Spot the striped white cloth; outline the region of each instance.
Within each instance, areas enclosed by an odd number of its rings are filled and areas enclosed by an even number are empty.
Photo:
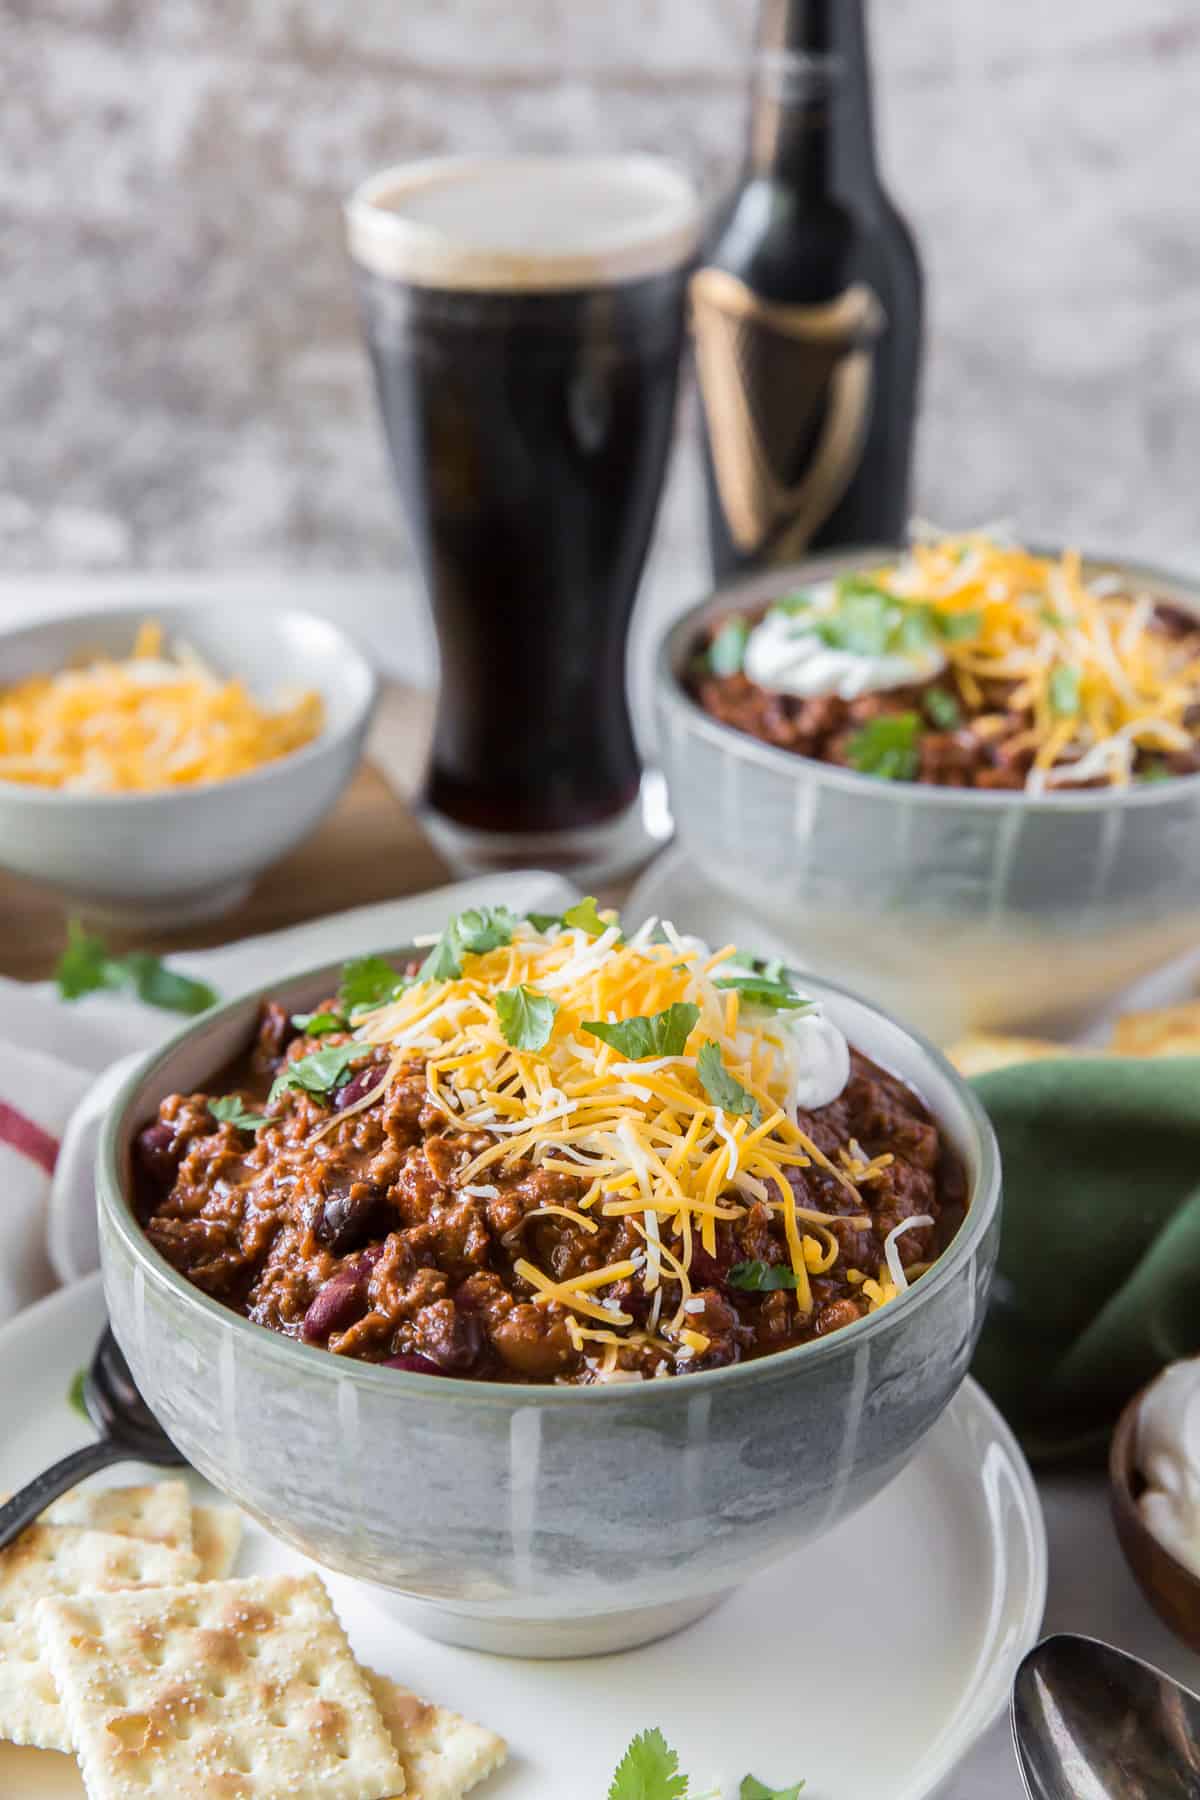
[[[107,1107],[136,1059],[180,1028],[180,1019],[121,995],[98,994],[67,1005],[51,983],[26,984],[0,979],[0,1324],[57,1284],[80,1278],[98,1266],[93,1169],[97,1133]],[[504,904],[516,911],[562,909],[578,896],[555,875],[521,872],[455,884],[428,893],[349,912],[213,950],[171,957],[171,966],[211,984],[223,998],[330,961],[401,946],[417,935],[438,930],[453,913],[481,904]]]

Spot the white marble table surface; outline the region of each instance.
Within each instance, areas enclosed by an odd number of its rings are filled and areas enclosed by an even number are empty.
[[[146,573],[123,576],[9,577],[0,580],[0,626],[68,609],[137,603],[151,611],[183,599],[248,597],[263,605],[299,604],[336,619],[362,639],[387,673],[424,686],[435,678],[436,656],[412,576],[294,577],[250,571],[219,576]],[[1125,1565],[1110,1521],[1105,1484],[1098,1477],[1053,1475],[1039,1482],[1050,1541],[1050,1572],[1045,1631],[1073,1631],[1104,1638],[1170,1671],[1193,1688],[1200,1688],[1200,1658],[1179,1647],[1148,1608]],[[948,1800],[1016,1800],[1022,1791],[1004,1721],[992,1730],[949,1781]],[[632,652],[644,670],[648,642],[664,620],[687,601],[692,584],[680,580],[673,592],[660,585],[640,606]],[[636,685],[638,715],[645,723],[647,694],[644,679]]]

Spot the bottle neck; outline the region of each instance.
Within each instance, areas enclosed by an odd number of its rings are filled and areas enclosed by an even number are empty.
[[[875,194],[879,187],[872,116],[864,0],[762,0],[752,86],[750,160],[756,173],[774,176],[807,197]]]

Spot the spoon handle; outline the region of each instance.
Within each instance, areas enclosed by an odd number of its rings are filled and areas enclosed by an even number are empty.
[[[0,1550],[4,1549],[56,1499],[90,1475],[112,1464],[131,1458],[129,1446],[109,1437],[103,1438],[71,1453],[42,1472],[0,1507]]]

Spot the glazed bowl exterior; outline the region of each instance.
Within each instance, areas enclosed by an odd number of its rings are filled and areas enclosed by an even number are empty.
[[[798,586],[895,558],[876,549],[820,558],[726,588],[679,619],[660,644],[655,687],[659,746],[680,843],[704,876],[760,919],[805,968],[860,986],[943,1042],[968,1029],[1076,1029],[1130,981],[1200,942],[1200,775],[1116,791],[1059,792],[1041,797],[890,782],[776,748],[715,720],[686,690],[685,673],[705,625],[718,616],[759,607]],[[1200,587],[1159,571],[1097,558],[1088,567],[1115,571],[1178,605],[1200,609]]]
[[[377,682],[369,663],[345,633],[321,618],[301,612],[256,607],[249,596],[246,604],[182,605],[161,609],[171,638],[189,644],[216,670],[240,676],[259,695],[313,688],[323,697],[326,723],[318,737],[294,753],[236,778],[161,791],[92,794],[0,781],[0,866],[48,887],[87,916],[150,929],[218,915],[243,899],[256,876],[302,841],[335,803],[357,766],[376,701]],[[126,608],[60,617],[0,633],[0,687],[65,666],[85,655],[127,657],[146,610]]]
[[[825,1339],[739,1366],[652,1382],[590,1388],[488,1384],[402,1372],[334,1356],[254,1325],[193,1287],[150,1246],[130,1207],[132,1142],[167,1093],[201,1089],[251,1041],[260,995],[251,995],[204,1016],[140,1066],[112,1106],[98,1152],[99,1225],[104,1286],[111,1322],[145,1398],[193,1465],[278,1537],[329,1567],[376,1584],[416,1628],[446,1640],[513,1654],[569,1655],[621,1648],[655,1637],[699,1615],[736,1582],[823,1532],[865,1503],[900,1472],[965,1377],[983,1316],[998,1238],[1000,1175],[996,1143],[979,1103],[938,1053],[865,1003],[822,983],[806,983],[855,1044],[916,1087],[964,1158],[971,1198],[966,1221],[942,1258],[903,1299]],[[269,993],[293,1008],[311,1007],[337,987],[337,967],[272,985]]]

